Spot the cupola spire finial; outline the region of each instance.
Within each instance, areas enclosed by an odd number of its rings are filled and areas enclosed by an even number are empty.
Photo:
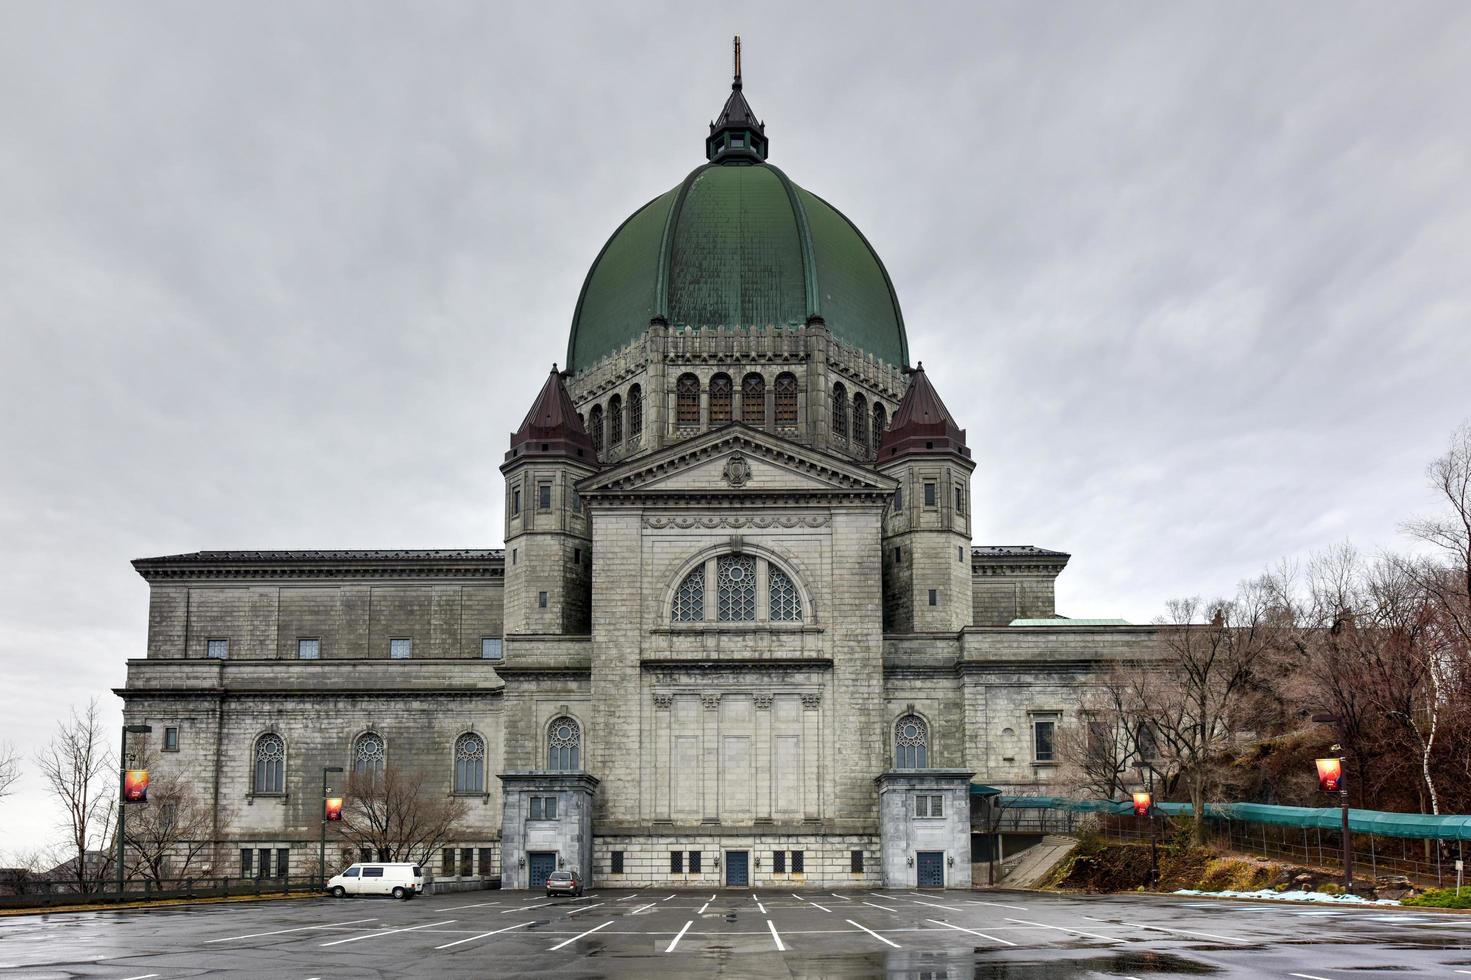
[[[735,35],[733,43],[734,53],[734,77],[732,86],[733,90],[738,90],[742,87],[741,76],[741,43],[739,35]]]

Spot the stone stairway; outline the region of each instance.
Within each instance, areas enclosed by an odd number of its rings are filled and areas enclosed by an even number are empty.
[[[999,884],[1008,888],[1029,888],[1035,885],[1077,846],[1077,839],[1068,836],[1049,834],[1039,843],[1017,854],[1014,859],[1008,857],[1004,863]]]

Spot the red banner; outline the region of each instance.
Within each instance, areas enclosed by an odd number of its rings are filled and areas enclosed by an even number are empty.
[[[1148,816],[1152,803],[1152,796],[1147,792],[1137,792],[1132,794],[1133,804],[1133,810],[1136,816]]]
[[[1338,793],[1343,784],[1342,761],[1337,758],[1321,758],[1316,760],[1316,764],[1320,788],[1324,793]]]
[[[126,770],[124,780],[124,802],[129,803],[146,803],[149,780],[149,770]]]
[[[325,800],[325,819],[329,822],[338,822],[342,820],[342,810],[344,802],[344,798],[329,798]]]

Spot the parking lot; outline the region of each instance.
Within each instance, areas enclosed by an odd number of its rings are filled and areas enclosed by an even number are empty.
[[[1392,909],[1354,909],[1234,903],[1152,896],[1074,897],[1028,893],[880,891],[831,892],[612,890],[590,892],[582,898],[549,900],[532,892],[471,892],[399,902],[386,899],[319,899],[152,910],[70,913],[0,918],[0,977],[152,980],[204,976],[313,978],[386,977],[617,977],[684,976],[858,978],[1271,977],[1330,980],[1379,975],[1471,976],[1471,916]]]

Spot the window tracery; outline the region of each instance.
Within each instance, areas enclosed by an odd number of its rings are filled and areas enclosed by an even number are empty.
[[[710,422],[712,426],[727,423],[732,420],[733,388],[730,376],[723,373],[718,373],[711,378],[709,391],[710,401]]]
[[[279,794],[284,792],[284,742],[279,735],[272,734],[264,734],[257,739],[254,755],[254,774],[253,785],[255,794]]]
[[[768,567],[769,614],[772,621],[801,621],[801,595],[791,580],[783,571],[773,566]]]
[[[689,573],[676,591],[672,616],[673,622],[699,622],[704,620],[705,586],[705,568],[702,563]]]
[[[376,733],[370,732],[359,735],[354,744],[352,770],[356,774],[374,774],[383,772],[386,762],[386,748],[383,738]]]
[[[746,375],[742,382],[742,406],[741,413],[742,421],[754,427],[764,427],[766,419],[765,398],[765,377],[758,373],[751,373]]]
[[[926,722],[916,714],[907,714],[898,720],[895,727],[895,767],[901,769],[927,768],[928,742],[928,727]]]
[[[756,617],[756,564],[754,558],[744,555],[726,555],[717,559],[717,619],[722,622],[743,621],[754,621]]]
[[[456,740],[454,752],[455,768],[454,784],[456,793],[480,793],[484,791],[484,774],[485,742],[479,735],[472,733],[465,733]]]
[[[576,720],[567,716],[560,716],[552,721],[547,730],[548,758],[548,769],[554,771],[580,771],[580,757],[581,737],[580,726]]]
[[[840,382],[834,384],[832,389],[831,408],[831,429],[834,434],[846,438],[848,434],[848,407],[846,387]]]
[[[788,371],[777,376],[774,387],[775,421],[778,426],[796,426],[798,422],[798,388],[796,376]]]
[[[697,426],[700,421],[700,382],[696,375],[687,373],[680,376],[676,384],[676,421],[681,426]]]

